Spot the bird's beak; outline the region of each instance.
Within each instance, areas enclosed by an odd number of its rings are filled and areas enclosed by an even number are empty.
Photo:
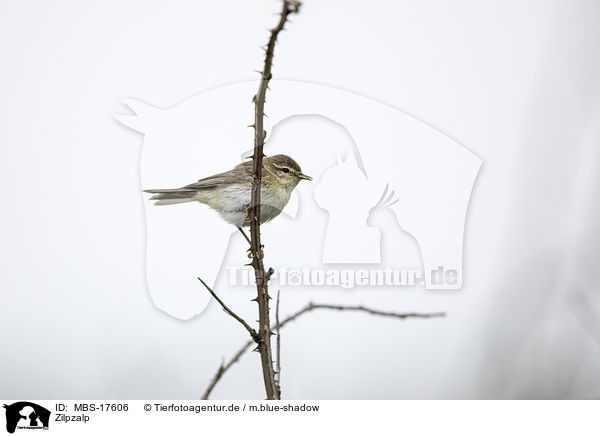
[[[314,180],[312,178],[312,177],[305,175],[302,173],[298,173],[297,176],[298,177],[301,179],[304,179],[310,181]]]

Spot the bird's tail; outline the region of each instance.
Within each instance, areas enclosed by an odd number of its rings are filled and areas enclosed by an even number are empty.
[[[143,192],[154,194],[149,200],[156,200],[155,205],[167,205],[184,203],[194,201],[194,196],[197,192],[196,190],[192,190],[184,188],[177,189],[164,189],[146,190]]]

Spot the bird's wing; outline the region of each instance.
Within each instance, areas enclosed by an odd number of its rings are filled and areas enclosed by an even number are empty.
[[[165,199],[184,198],[192,197],[195,193],[199,191],[212,189],[217,187],[234,183],[242,183],[246,182],[250,183],[252,181],[251,170],[252,162],[245,162],[240,164],[233,169],[229,171],[213,175],[202,179],[196,182],[180,188],[170,189],[154,189],[146,190],[143,192],[158,194],[150,199],[157,199],[161,200]]]
[[[251,169],[252,162],[245,162],[238,165],[233,169],[229,171],[213,175],[202,179],[196,182],[181,188],[183,190],[200,190],[214,188],[223,185],[234,183],[252,182]]]

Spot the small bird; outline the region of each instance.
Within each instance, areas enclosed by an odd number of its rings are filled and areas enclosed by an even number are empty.
[[[178,189],[150,189],[143,192],[156,194],[149,199],[158,201],[154,205],[168,205],[196,201],[206,204],[218,212],[223,219],[239,228],[249,226],[248,211],[251,199],[252,173],[253,161],[248,161],[235,166],[232,170],[214,175]],[[302,179],[311,181],[312,178],[302,173],[300,166],[290,157],[286,155],[276,155],[263,158],[263,166],[260,207],[261,223],[269,221],[278,216],[288,202],[293,190]]]

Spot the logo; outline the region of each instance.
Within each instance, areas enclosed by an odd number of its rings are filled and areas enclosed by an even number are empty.
[[[16,429],[42,429],[47,430],[49,425],[50,415],[50,411],[43,407],[31,402],[22,401],[8,405],[4,405],[6,417],[6,428],[9,433],[14,433]]]
[[[267,106],[265,155],[286,154],[293,157],[314,181],[299,185],[281,216],[264,225],[265,263],[276,272],[271,278],[280,285],[319,291],[357,288],[360,292],[384,288],[461,289],[463,280],[463,239],[469,202],[482,160],[459,143],[430,125],[392,106],[349,91],[307,82],[272,80]],[[255,82],[240,82],[209,90],[170,108],[162,109],[131,99],[123,101],[134,114],[115,116],[122,124],[144,134],[140,171],[142,189],[184,186],[206,176],[229,169],[252,153],[252,130],[245,127],[252,123],[253,106],[250,100],[257,86]],[[247,247],[236,229],[224,222],[206,206],[192,203],[157,208],[144,196],[147,229],[146,276],[153,303],[160,309],[180,319],[188,319],[202,312],[208,303],[209,295],[198,290],[197,275],[214,286],[220,276],[223,287],[247,286],[249,272],[241,268],[240,255]]]

